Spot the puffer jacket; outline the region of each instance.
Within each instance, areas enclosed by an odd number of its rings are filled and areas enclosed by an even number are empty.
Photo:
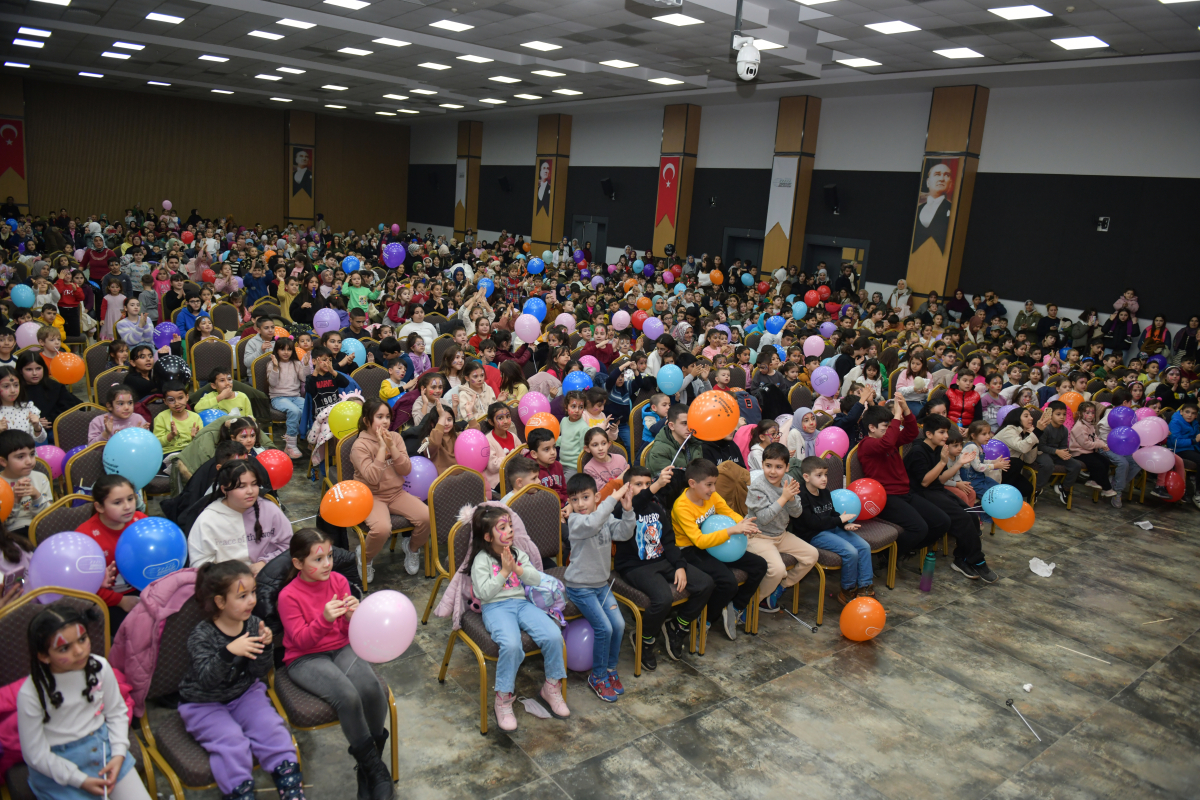
[[[291,566],[290,553],[282,553],[267,564],[256,576],[256,591],[257,601],[254,612],[256,616],[265,621],[274,636],[274,656],[276,669],[283,665],[284,649],[282,645],[283,639],[283,627],[278,608],[278,596]],[[363,595],[358,563],[353,553],[336,545],[333,549],[333,569],[343,575],[347,580],[355,597],[361,600]]]
[[[1005,443],[1012,454],[1020,458],[1023,463],[1031,464],[1036,460],[1038,453],[1037,446],[1038,442],[1037,427],[1030,435],[1025,435],[1022,429],[1014,425],[1009,425],[1002,428],[995,434],[995,438]]]
[[[161,634],[167,618],[181,610],[194,595],[196,568],[184,568],[152,582],[140,595],[140,601],[121,624],[107,658],[114,667],[124,673],[131,687],[132,705],[134,716],[145,714],[145,701],[156,668]]]

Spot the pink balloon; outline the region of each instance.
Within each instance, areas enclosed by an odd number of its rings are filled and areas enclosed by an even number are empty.
[[[593,356],[588,355],[580,357],[580,364],[585,367],[590,367],[596,370],[600,370],[600,362]]]
[[[406,651],[414,638],[417,626],[417,614],[414,606],[407,596],[394,590],[382,590],[371,593],[362,600],[351,618],[348,632],[351,647],[358,657],[369,663],[384,663],[396,659]]]
[[[541,331],[540,324],[537,318],[530,314],[521,314],[516,321],[514,325],[515,331],[522,341],[527,342],[532,342],[536,341]]]
[[[1163,447],[1158,445],[1139,449],[1133,455],[1135,462],[1149,473],[1159,474],[1170,471],[1175,466],[1175,454]]]
[[[675,279],[673,274],[668,269],[661,275],[665,285],[669,285],[673,283]]]
[[[824,341],[820,336],[812,335],[807,338],[803,345],[803,351],[805,356],[813,356],[818,357],[822,355],[826,346]]]
[[[574,333],[576,328],[576,321],[573,316],[564,312],[558,315],[555,320],[556,324],[566,327],[568,333]]]
[[[631,318],[628,312],[621,310],[612,316],[612,327],[618,330],[623,330],[628,328],[631,323]]]
[[[1132,427],[1139,437],[1142,447],[1149,447],[1158,444],[1168,437],[1169,428],[1162,418],[1154,416],[1137,421]]]
[[[1157,416],[1154,410],[1150,408],[1140,408],[1135,411],[1136,420],[1142,420],[1150,417]]]
[[[422,500],[427,500],[430,486],[438,474],[437,468],[431,460],[422,456],[412,456],[411,460],[411,471],[405,478],[403,486],[404,490]]]
[[[482,473],[487,466],[490,453],[490,447],[483,433],[477,429],[468,428],[458,434],[454,447],[454,453],[457,463]]]
[[[85,251],[82,249],[77,249],[74,253],[74,257],[76,261],[81,260],[85,254]]]
[[[815,443],[815,452],[819,455],[831,450],[841,458],[845,457],[849,449],[849,438],[845,431],[838,427],[831,425],[818,432]]]
[[[528,391],[521,399],[518,404],[518,415],[522,423],[527,423],[530,418],[535,414],[545,412],[550,412],[550,404],[548,399],[543,393],[536,391]]]
[[[15,334],[16,341],[18,348],[23,348],[35,345],[37,344],[37,333],[41,326],[36,322],[26,322],[18,327]]]
[[[50,466],[53,478],[57,479],[62,476],[66,455],[64,451],[55,445],[42,445],[35,448],[35,453],[37,457],[42,459]]]
[[[400,230],[398,223],[393,223],[391,226],[391,232],[394,234],[399,234]]]
[[[163,208],[169,212],[173,207],[172,202],[168,200],[164,200],[162,203]]]
[[[608,271],[610,274],[614,274],[618,271],[616,270],[618,269],[616,265],[609,265],[608,267]]]

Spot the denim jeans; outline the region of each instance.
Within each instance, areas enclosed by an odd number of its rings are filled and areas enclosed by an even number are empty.
[[[297,397],[279,397],[270,399],[272,408],[286,414],[286,436],[297,436],[303,407],[303,398]]]
[[[489,634],[499,647],[495,678],[495,692],[509,693],[514,690],[517,669],[524,659],[524,653],[521,641],[521,631],[527,632],[538,646],[543,656],[546,681],[560,680],[566,677],[563,638],[558,624],[546,613],[523,597],[508,599],[482,605],[483,622]]]
[[[870,545],[858,535],[839,527],[816,534],[810,542],[814,547],[835,553],[842,558],[841,585],[844,590],[864,587],[873,583],[873,571]]]
[[[969,473],[969,483],[975,491],[982,508],[982,498],[987,491],[994,486],[998,485],[996,481],[988,476],[969,467],[964,467],[963,474]],[[982,522],[986,524],[992,521],[991,517],[985,512],[981,511],[979,516]]]
[[[566,595],[577,607],[594,629],[592,674],[599,680],[606,678],[609,671],[617,669],[617,662],[624,630],[624,618],[608,585],[597,588],[566,588]]]
[[[51,746],[51,753],[70,762],[90,776],[95,776],[112,756],[109,734],[107,724],[103,724],[95,732],[69,743]],[[70,800],[94,797],[79,788],[59,785],[50,777],[30,768],[28,782],[37,797]],[[120,785],[133,772],[134,762],[132,755],[126,754],[118,775],[118,785],[124,797],[146,797],[144,788],[135,773],[135,782],[142,791],[141,795],[132,792],[132,784]],[[109,791],[109,797],[118,798],[117,791]]]
[[[915,416],[919,414],[926,404],[926,401],[905,401],[911,413]]]
[[[1115,467],[1115,474],[1112,480],[1112,489],[1119,493],[1126,489],[1131,481],[1135,479],[1141,470],[1131,456],[1124,456],[1117,454],[1110,450],[1104,450],[1099,453]]]

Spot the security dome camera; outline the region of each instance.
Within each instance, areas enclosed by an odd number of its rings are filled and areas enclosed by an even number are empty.
[[[745,81],[753,81],[757,76],[761,58],[759,50],[753,44],[753,37],[734,35],[733,47],[738,50],[736,65],[738,77]]]

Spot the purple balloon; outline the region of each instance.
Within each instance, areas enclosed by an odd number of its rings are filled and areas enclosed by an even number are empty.
[[[170,345],[174,336],[179,335],[179,330],[177,326],[170,322],[161,322],[154,328],[153,340],[155,348],[161,348]]]
[[[986,460],[994,460],[1002,458],[1011,458],[1011,453],[1008,447],[1003,441],[996,439],[990,439],[983,447],[983,455]]]
[[[835,396],[840,388],[840,380],[835,370],[829,367],[819,367],[812,373],[811,380],[812,387],[820,394],[827,397],[831,397]]]
[[[997,416],[998,424],[1003,424],[1009,413],[1019,408],[1019,406],[1015,404],[1009,404],[1001,407],[998,411]]]
[[[584,252],[580,249],[576,249],[573,254],[573,259],[576,264],[581,264],[585,259]]]
[[[589,269],[585,268],[581,270],[581,279],[586,280],[591,279],[591,273]]]
[[[332,309],[326,308],[316,312],[313,321],[313,328],[316,333],[323,334],[340,328],[340,320],[336,311]]]
[[[404,490],[424,501],[428,499],[429,490],[432,483],[437,477],[438,473],[437,469],[433,462],[422,456],[413,456],[411,460],[411,471],[405,478],[403,486]]]
[[[604,283],[604,279],[600,276],[596,276],[591,279],[591,284],[593,288],[600,286]]]
[[[664,327],[662,321],[656,317],[650,317],[643,322],[642,333],[651,341],[657,340],[664,332]]]
[[[833,334],[837,330],[837,326],[833,322],[827,321],[819,325],[819,331],[822,336],[827,338]]]
[[[1136,413],[1134,409],[1123,406],[1116,406],[1111,409],[1107,416],[1108,422],[1111,428],[1131,428],[1136,419]]]
[[[1111,430],[1107,442],[1110,449],[1118,455],[1127,456],[1133,455],[1141,445],[1141,439],[1137,432],[1130,427],[1116,427]]]
[[[586,672],[591,670],[593,665],[593,652],[594,630],[590,623],[584,618],[568,621],[564,636],[567,652],[566,665],[568,669],[579,672]]]
[[[66,451],[65,456],[64,462],[69,461],[72,457],[85,449],[89,445],[80,445],[80,446],[73,448],[70,450]]]
[[[643,277],[649,278],[653,276],[655,271],[653,266],[649,264],[645,264],[643,270]]]
[[[403,244],[398,242],[388,243],[383,249],[382,260],[386,266],[393,269],[404,263],[406,253]]]
[[[61,587],[94,594],[104,582],[106,567],[104,552],[96,541],[86,534],[69,531],[55,534],[41,542],[33,554],[28,568],[29,588],[33,589],[50,586]],[[41,595],[40,602],[47,603],[60,599],[61,595]]]

